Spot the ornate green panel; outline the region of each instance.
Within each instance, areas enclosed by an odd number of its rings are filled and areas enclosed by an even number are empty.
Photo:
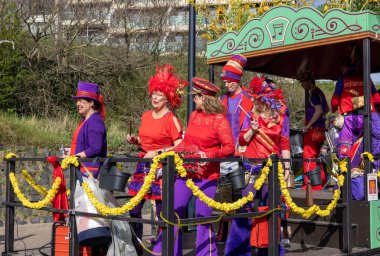
[[[333,9],[324,14],[314,8],[307,7],[296,9],[286,6],[274,7],[266,13],[259,19],[253,19],[249,21],[237,32],[233,31],[228,32],[219,39],[207,44],[207,59],[212,59],[227,56],[238,53],[252,52],[260,50],[272,49],[278,47],[289,46],[318,40],[322,40],[355,34],[365,32],[370,32],[379,33],[380,27],[380,17],[369,11],[359,12],[347,12],[340,9]]]

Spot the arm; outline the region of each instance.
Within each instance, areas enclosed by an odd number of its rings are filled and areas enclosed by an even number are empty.
[[[340,102],[341,95],[343,91],[344,83],[342,78],[341,78],[337,80],[335,89],[333,95],[333,96],[331,100],[331,110],[333,113],[336,112],[339,106]]]
[[[232,133],[229,122],[228,121],[226,117],[222,115],[221,115],[214,121],[218,121],[217,131],[218,138],[221,145],[221,147],[211,152],[207,152],[205,156],[208,158],[221,158],[230,156],[234,154],[235,150],[234,144],[233,141]]]
[[[321,104],[320,104],[316,106],[315,107],[315,111],[311,119],[308,123],[304,128],[304,132],[305,132],[320,118],[323,113],[323,108]]]
[[[103,139],[106,132],[105,128],[104,123],[100,124],[101,123],[92,123],[88,125],[88,133],[87,135],[88,139],[89,147],[84,150],[84,151],[77,154],[78,156],[83,157],[94,157],[100,154],[102,151],[104,144],[104,139]]]

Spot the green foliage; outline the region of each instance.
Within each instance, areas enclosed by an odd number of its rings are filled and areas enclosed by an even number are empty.
[[[22,38],[23,36],[23,32],[21,26],[20,18],[17,11],[16,6],[12,1],[1,1],[0,4],[0,108],[10,112],[15,112],[17,107],[20,103],[15,96],[17,94],[21,84],[28,78],[28,72],[23,67],[23,63],[24,59],[20,51],[15,47]]]

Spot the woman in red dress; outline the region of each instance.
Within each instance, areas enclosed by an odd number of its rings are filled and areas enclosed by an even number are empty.
[[[143,114],[139,131],[139,136],[127,135],[127,143],[139,145],[142,150],[138,153],[140,158],[152,158],[161,153],[172,149],[182,141],[182,127],[180,122],[172,111],[179,107],[181,103],[181,91],[187,82],[180,79],[178,75],[174,73],[172,65],[166,65],[162,67],[158,67],[155,75],[151,77],[148,83],[149,96],[151,97],[151,102],[153,109],[148,111]],[[150,163],[138,163],[132,180],[128,187],[130,195],[135,196],[141,188],[144,181],[145,177],[150,170]],[[160,218],[160,214],[162,206],[161,195],[161,179],[157,178],[153,183],[150,191],[145,195],[145,199],[155,200],[157,218]],[[130,211],[130,216],[136,218],[142,218],[141,210],[145,201],[144,199],[140,204]],[[141,240],[143,231],[143,227],[142,223],[133,223],[132,226],[138,238]],[[142,253],[142,247],[137,249]]]
[[[224,108],[221,102],[216,95],[221,89],[205,79],[193,77],[194,88],[192,94],[194,94],[194,102],[196,106],[196,110],[191,114],[184,139],[180,145],[176,147],[175,151],[193,151],[191,158],[199,157],[204,158],[221,158],[231,156],[234,152],[234,146],[231,129],[228,121],[224,113]],[[213,198],[215,194],[217,186],[217,181],[220,175],[220,167],[218,162],[208,163],[190,164],[186,167],[188,171],[188,178],[177,177],[174,189],[175,193],[174,198],[174,204],[175,212],[181,217],[189,202],[192,197],[192,192],[186,185],[186,181],[189,177],[208,197]],[[196,250],[194,255],[217,255],[217,250],[215,240],[215,236],[211,224],[203,224],[197,226]],[[196,205],[196,217],[206,217],[211,215],[212,208],[208,206],[197,198],[195,203]],[[183,255],[181,239],[181,230],[175,238],[174,255],[177,256]],[[162,248],[161,233],[154,248],[154,252],[161,252]],[[177,227],[175,227],[175,233],[177,233]]]
[[[253,107],[250,119],[250,127],[241,131],[239,138],[239,142],[240,146],[247,146],[244,156],[248,158],[266,158],[275,153],[285,158],[290,158],[289,127],[289,121],[281,89],[277,89],[272,81],[257,77],[252,80],[250,86],[252,91],[251,96],[253,99]],[[225,255],[251,255],[250,235],[252,223],[250,219],[242,218],[233,219],[231,231],[227,240]],[[262,163],[244,163],[245,168],[254,175],[259,175],[262,168]],[[267,205],[268,191],[267,184],[264,184],[261,190],[260,206]],[[243,195],[249,191],[254,190],[253,183],[249,183],[247,187],[243,190]],[[285,178],[289,177],[290,165],[287,161],[285,164]],[[258,255],[267,255],[267,248],[259,248]],[[252,211],[253,204],[248,204],[245,209],[247,211]],[[280,248],[280,255],[284,254],[283,248]]]

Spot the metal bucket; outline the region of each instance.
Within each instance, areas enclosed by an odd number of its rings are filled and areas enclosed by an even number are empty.
[[[239,190],[243,189],[246,185],[245,184],[245,169],[241,166],[239,164],[239,168],[235,171],[227,174],[226,176],[230,181],[232,185],[233,190]]]
[[[290,135],[291,153],[293,157],[295,157],[302,156],[303,152],[303,134],[302,130],[298,130],[292,129],[290,131]]]
[[[130,176],[130,174],[124,173],[120,171],[114,165],[109,168],[103,167],[102,167],[100,171],[99,178],[99,187],[106,190],[115,191],[113,190],[120,191],[124,191],[126,186],[126,184]]]
[[[308,177],[310,181],[310,184],[313,186],[321,185],[322,183],[321,170],[320,166],[317,166],[315,169],[308,172],[306,174]]]

